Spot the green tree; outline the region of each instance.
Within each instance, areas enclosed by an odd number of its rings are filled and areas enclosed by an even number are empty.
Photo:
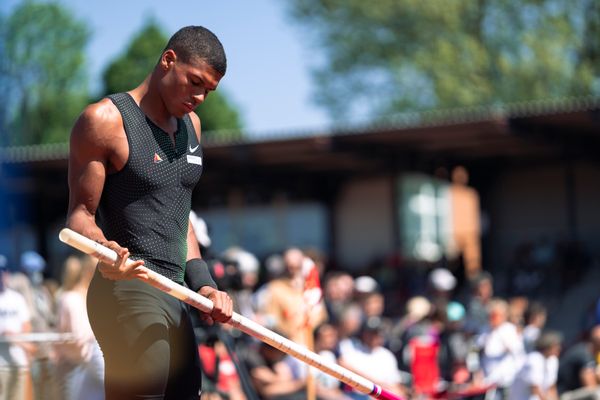
[[[0,32],[0,98],[3,110],[0,117],[0,129],[9,134],[2,134],[2,145],[17,145],[59,142],[65,142],[68,137],[72,124],[87,100],[87,83],[84,50],[90,36],[88,28],[59,3],[53,1],[44,3],[26,0],[17,5],[9,16],[2,18]]]
[[[104,95],[130,90],[142,82],[154,67],[158,61],[160,55],[166,44],[168,39],[156,21],[150,18],[145,24],[138,33],[134,35],[125,52],[110,63],[103,73],[104,91]]]
[[[167,42],[168,38],[154,19],[149,19],[142,28],[132,39],[125,52],[107,66],[103,74],[104,88],[104,95],[130,90],[143,81],[155,66]],[[196,110],[202,121],[202,129],[209,137],[214,134],[219,135],[232,135],[236,138],[240,137],[241,121],[238,111],[224,95],[220,90],[210,93],[205,102]]]
[[[586,30],[598,29],[599,8],[593,0],[574,2],[567,0],[486,0],[452,1],[422,0],[382,0],[375,2],[356,0],[293,0],[288,6],[291,17],[307,30],[307,35],[322,52],[314,54],[314,71],[317,101],[327,108],[334,119],[358,115],[371,118],[406,110],[494,104],[553,97],[599,94],[600,90],[594,88],[594,80],[598,81],[597,48],[584,40]]]

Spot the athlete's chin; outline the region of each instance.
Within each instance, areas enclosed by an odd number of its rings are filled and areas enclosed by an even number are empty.
[[[177,118],[182,118],[187,114],[189,114],[189,111],[186,109],[177,109],[171,111],[171,115],[172,115]]]

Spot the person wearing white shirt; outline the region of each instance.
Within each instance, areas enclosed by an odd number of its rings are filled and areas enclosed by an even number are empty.
[[[24,343],[11,343],[9,340],[11,336],[31,332],[31,316],[24,297],[19,293],[6,287],[5,283],[8,278],[8,272],[6,268],[5,259],[0,261],[0,338],[5,339],[0,342],[0,394],[7,399],[22,399],[31,397],[31,384],[29,372],[30,361],[28,351],[34,351]]]
[[[340,356],[339,363],[344,367],[354,371],[381,386],[385,389],[398,394],[404,393],[404,388],[402,384],[402,376],[398,366],[397,360],[391,351],[384,347],[383,324],[381,318],[375,317],[371,317],[363,323],[359,332],[357,340],[351,338],[345,339],[340,342]],[[367,395],[358,394],[353,392],[347,394],[354,399],[368,399]]]
[[[528,354],[525,363],[519,371],[509,390],[509,400],[551,400],[558,399],[556,384],[557,379],[559,362],[558,357],[561,350],[562,336],[557,332],[548,331],[542,334],[536,342],[534,351]]]
[[[511,386],[517,372],[523,364],[525,357],[524,345],[523,340],[515,325],[508,321],[508,305],[505,300],[497,299],[493,299],[489,304],[489,330],[485,331],[478,339],[478,343],[481,349],[481,363],[483,370],[485,383],[497,385],[498,398],[502,398],[506,389]]]

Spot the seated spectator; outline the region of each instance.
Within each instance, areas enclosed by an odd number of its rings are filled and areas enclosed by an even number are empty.
[[[339,364],[346,368],[351,370],[380,386],[385,389],[397,394],[401,394],[405,391],[402,385],[402,376],[395,357],[392,352],[383,346],[385,339],[383,335],[383,325],[381,319],[376,317],[367,319],[361,326],[358,336],[354,338],[346,339],[340,342],[340,355]],[[356,392],[349,392],[348,395],[354,399],[369,399],[368,395],[364,395]]]
[[[561,350],[562,336],[556,332],[547,332],[542,334],[536,342],[534,350],[527,355],[525,363],[518,372],[509,390],[509,400],[535,400],[558,399],[556,384],[559,364],[558,357]]]
[[[600,381],[597,372],[597,358],[600,354],[600,324],[591,329],[588,340],[579,343],[570,348],[561,356],[557,384],[558,390],[561,395],[567,392],[582,388],[592,389],[598,385]]]
[[[323,323],[315,329],[314,336],[314,342],[315,352],[327,361],[331,363],[336,363],[339,355],[339,336],[336,327],[329,323]],[[351,400],[341,389],[341,383],[338,379],[315,368],[311,368],[311,372],[314,376],[317,396],[320,400]]]
[[[277,349],[265,343],[257,343],[255,347],[248,347],[247,352],[243,357],[252,382],[260,397],[267,400],[306,400],[306,380],[298,378],[294,376],[294,372],[288,360],[289,356]]]

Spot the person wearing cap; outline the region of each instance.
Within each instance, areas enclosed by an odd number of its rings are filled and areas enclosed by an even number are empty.
[[[466,311],[464,307],[460,302],[452,301],[447,304],[445,311],[445,325],[443,330],[440,335],[440,368],[442,376],[446,381],[459,383],[463,383],[470,378],[466,363],[468,353],[470,348],[468,339],[464,330],[464,326]]]
[[[439,267],[441,268],[436,268],[431,271],[429,276],[429,280],[432,290],[437,293],[448,295],[456,286],[457,281],[455,277],[448,269]]]
[[[40,254],[32,250],[27,250],[20,255],[19,271],[11,274],[10,278],[7,283],[10,288],[18,292],[24,297],[30,313],[33,332],[46,332],[52,329],[55,325],[56,319],[54,299],[47,287],[43,285],[43,272],[46,266],[46,261]]]

